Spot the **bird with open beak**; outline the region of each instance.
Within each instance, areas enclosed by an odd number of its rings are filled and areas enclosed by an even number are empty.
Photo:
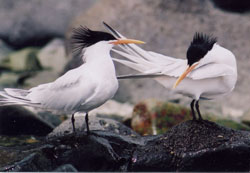
[[[29,106],[55,111],[72,114],[72,119],[71,117],[73,131],[75,132],[75,121],[74,114],[77,112],[82,112],[86,113],[85,119],[87,132],[89,134],[88,112],[100,106],[113,97],[118,88],[118,82],[116,77],[115,68],[110,53],[113,46],[117,45],[134,43],[135,44],[142,44],[143,42],[138,40],[117,38],[108,33],[99,31],[94,31],[81,26],[78,28],[74,29],[71,37],[73,52],[77,55],[81,56],[83,63],[81,66],[71,70],[52,82],[39,85],[28,90],[11,88],[5,88],[4,91],[0,91],[1,98],[0,99],[0,106],[12,105]]]

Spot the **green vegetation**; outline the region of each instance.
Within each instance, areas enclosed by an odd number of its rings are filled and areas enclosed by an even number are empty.
[[[170,128],[182,122],[192,119],[192,115],[190,109],[180,105],[168,102],[161,102],[153,100],[148,100],[143,102],[138,103],[134,108],[133,115],[131,123],[132,128],[138,133],[142,135],[150,135],[155,134],[154,131],[158,134],[163,134],[167,132]],[[220,125],[230,128],[238,130],[250,130],[250,128],[246,125],[229,119],[225,119],[219,118],[221,116],[214,116],[216,115],[206,113],[202,115],[204,119],[218,123]]]

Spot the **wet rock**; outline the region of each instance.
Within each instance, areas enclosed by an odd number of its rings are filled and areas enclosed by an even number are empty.
[[[74,168],[74,166],[70,164],[66,164],[64,165],[63,165],[54,170],[53,172],[77,172],[76,168]]]
[[[24,135],[12,136],[0,135],[0,148],[1,146],[4,147],[16,147],[32,144],[39,143],[41,141],[41,137],[39,136],[28,135]]]
[[[33,0],[28,2],[25,0],[16,1],[14,0],[8,0],[10,1],[0,0],[0,19],[1,23],[0,28],[0,37],[6,41],[13,46],[20,48],[29,45],[35,46],[36,45],[42,45],[52,38],[57,37],[63,37],[64,33],[72,18],[76,16],[90,7],[96,1],[90,0],[54,0],[46,2]]]
[[[0,171],[16,172],[39,171],[50,171],[54,168],[53,167],[51,163],[51,160],[48,159],[42,155],[38,153],[32,153],[21,160],[8,165],[1,168],[0,167]]]
[[[130,156],[135,146],[144,144],[144,140],[142,140],[140,136],[129,128],[122,124],[114,120],[106,118],[101,118],[93,116],[89,116],[89,122],[91,134],[86,136],[86,130],[83,116],[76,116],[75,118],[76,122],[75,122],[77,134],[72,133],[72,125],[70,119],[65,121],[59,126],[51,133],[47,137],[50,145],[57,146],[51,151],[50,149],[49,153],[54,153],[56,156],[58,165],[59,164],[71,163],[77,170],[82,171],[122,171],[127,170],[128,162],[130,160]]]
[[[249,165],[250,157],[250,132],[237,131],[220,126],[208,121],[187,121],[176,126],[162,136],[160,136],[156,139],[148,142],[145,146],[139,146],[133,153],[130,171],[199,171],[197,172],[206,171],[249,171],[250,167]]]
[[[19,106],[3,106],[5,107],[0,107],[0,134],[3,135],[32,135],[43,136],[47,134],[53,130],[53,126],[52,126],[31,112],[24,108]]]
[[[223,127],[208,121],[189,121],[179,124],[172,128],[165,135],[146,136],[142,137],[138,135],[130,129],[120,123],[106,119],[102,119],[96,118],[95,123],[93,119],[90,127],[92,130],[90,135],[86,135],[82,126],[78,125],[77,133],[67,133],[61,128],[55,129],[55,131],[48,135],[47,140],[39,143],[19,147],[0,147],[0,164],[0,171],[46,171],[72,169],[71,165],[79,171],[176,171],[249,171],[250,167],[249,163],[250,159],[250,133],[245,131],[238,131]],[[63,126],[69,130],[71,123],[65,123]],[[78,122],[84,118],[77,116],[75,121]]]
[[[89,115],[89,125],[90,131],[97,131],[95,130],[102,131],[109,131],[122,135],[130,135],[137,136],[138,134],[131,130],[131,129],[120,123],[119,122],[109,118],[101,118],[94,115]],[[48,135],[48,139],[67,135],[68,134],[72,134],[73,132],[71,120],[71,118],[70,118],[66,120],[57,127],[49,134]],[[78,114],[76,114],[75,117],[75,124],[76,132],[83,133],[87,132],[86,131],[85,120],[85,116],[81,116]]]

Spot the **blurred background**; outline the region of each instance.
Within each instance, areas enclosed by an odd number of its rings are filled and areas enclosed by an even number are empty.
[[[250,29],[250,2],[246,1],[224,0],[135,0],[49,0],[45,1],[37,0],[0,0],[0,88],[8,87],[29,88],[42,83],[51,82],[67,71],[82,64],[80,59],[72,56],[69,41],[72,29],[83,25],[95,30],[105,30],[102,24],[103,20],[127,37],[145,41],[144,49],[149,50],[177,58],[186,58],[186,51],[196,31],[207,33],[217,37],[219,44],[233,52],[236,56],[238,68],[238,81],[235,89],[231,94],[216,101],[200,101],[202,114],[213,115],[211,119],[224,118],[227,124],[231,120],[237,123],[245,122],[244,128],[249,129],[245,125],[249,124],[250,118],[249,104],[250,100],[250,91],[249,87],[250,81],[250,63],[249,59],[250,51],[250,41],[249,37]],[[139,80],[126,80],[120,81],[120,87],[113,100],[100,108],[100,114],[121,115],[128,125],[140,128],[137,120],[144,121],[150,124],[155,117],[159,116],[159,126],[163,127],[167,124],[170,126],[189,118],[189,107],[190,99],[168,91],[155,81],[150,79],[141,79]],[[31,133],[46,134],[68,117],[55,116],[51,113],[34,110],[30,108],[0,107],[0,134],[16,134],[18,129],[18,134],[27,134]],[[127,74],[135,71],[116,63],[117,74]],[[40,132],[35,124],[38,120],[42,128],[48,131]],[[153,134],[152,130],[143,132],[137,131],[143,134]],[[27,119],[32,119],[33,124],[27,123]],[[139,114],[135,121],[131,120],[132,114],[135,118]],[[26,125],[26,131],[19,130]],[[171,107],[165,110],[167,106]]]

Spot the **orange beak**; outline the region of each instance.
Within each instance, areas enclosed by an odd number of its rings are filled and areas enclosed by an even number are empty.
[[[187,69],[184,71],[182,75],[178,78],[173,87],[174,90],[184,78],[199,64],[198,62],[196,63],[191,66],[188,65]]]
[[[117,39],[119,40],[111,41],[110,43],[115,45],[122,44],[132,44],[130,43],[139,44],[145,44],[145,42],[139,40],[127,39]]]

